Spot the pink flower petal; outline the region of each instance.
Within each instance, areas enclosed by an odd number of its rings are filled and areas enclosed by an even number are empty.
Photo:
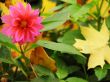
[[[10,24],[12,20],[12,17],[9,15],[5,15],[1,17],[3,23],[5,23]]]
[[[18,43],[22,44],[27,42],[31,42],[35,40],[35,37],[39,35],[41,33],[39,32],[43,27],[42,23],[41,25],[42,19],[39,15],[39,11],[38,9],[36,10],[32,10],[30,3],[29,5],[28,3],[26,7],[24,7],[22,3],[20,3],[16,6],[11,6],[10,9],[10,13],[9,15],[5,15],[1,17],[3,22],[5,23],[5,25],[2,31],[3,33],[9,36],[11,36],[14,43],[18,42]]]
[[[4,34],[8,35],[6,36],[11,36],[12,32],[11,29],[12,31],[12,27],[5,26],[2,30],[1,32]]]
[[[18,41],[22,40],[24,38],[24,34],[23,36],[22,31],[18,30],[17,30],[15,34],[15,40]]]

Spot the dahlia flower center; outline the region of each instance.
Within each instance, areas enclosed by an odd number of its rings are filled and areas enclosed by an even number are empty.
[[[26,21],[22,21],[21,23],[21,27],[25,28],[27,26],[27,22]]]

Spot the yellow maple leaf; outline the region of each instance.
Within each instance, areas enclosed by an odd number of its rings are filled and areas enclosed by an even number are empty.
[[[98,31],[94,28],[92,26],[88,27],[81,27],[81,32],[85,39],[86,40],[76,39],[76,43],[72,46],[75,46],[78,50],[79,48],[80,52],[87,54],[91,54],[90,55],[88,62],[88,69],[93,68],[97,67],[95,66],[101,66],[102,68],[105,63],[105,61],[109,63],[110,63],[110,48],[108,44],[109,36],[109,32],[106,26],[105,21],[102,26],[100,31]]]

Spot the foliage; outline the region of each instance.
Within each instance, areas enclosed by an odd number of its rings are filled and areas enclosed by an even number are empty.
[[[0,28],[0,82],[109,82],[110,80],[110,56],[109,58],[110,52],[110,41],[109,37],[110,31],[110,14],[109,16],[110,10],[109,12],[110,6],[110,0],[41,0],[6,0],[4,2],[0,0],[0,16],[3,16],[9,13],[9,6],[14,6],[18,3],[20,2],[26,5],[28,1],[32,6],[34,9],[39,8],[40,12],[40,17],[41,15],[43,19],[42,22],[44,28],[40,30],[41,34],[35,37],[35,41],[31,42],[27,42],[23,44],[15,43],[12,40],[12,36],[6,36],[6,35],[2,33],[2,29],[4,26],[1,19]]]

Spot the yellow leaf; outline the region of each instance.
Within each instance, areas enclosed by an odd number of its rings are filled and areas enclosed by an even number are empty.
[[[101,16],[105,18],[105,17],[109,16],[109,8],[110,10],[109,3],[105,0],[103,2],[103,4],[101,10]]]
[[[90,52],[90,50],[86,40],[75,39],[76,41],[77,42],[73,45],[76,47],[80,50],[80,52],[87,54],[91,53]]]
[[[2,15],[10,13],[9,12],[9,11],[7,7],[6,8],[5,4],[0,2],[0,8],[2,11]]]
[[[96,49],[92,51],[91,52],[88,62],[88,69],[92,68],[96,68],[95,67],[100,65],[102,68],[105,63],[104,61],[105,47],[101,47],[103,48]]]
[[[43,11],[43,13],[48,13],[50,9],[54,8],[56,5],[56,3],[50,0],[42,0],[42,7],[41,11]]]
[[[58,69],[56,69],[55,61],[51,58],[50,58],[43,48],[44,47],[40,47],[36,48],[33,52],[32,50],[32,53],[30,57],[31,63],[34,64],[38,65],[39,64],[44,66],[50,69],[54,72]]]
[[[101,13],[101,17],[105,17],[104,18],[108,16],[109,16],[109,9],[110,11],[109,2],[108,4],[107,0],[103,0],[103,2],[100,13]],[[95,5],[90,11],[92,13],[97,11],[97,9]],[[87,3],[89,3],[93,1],[94,0],[87,0]],[[99,0],[99,8],[101,4],[101,2],[102,0]]]
[[[18,3],[23,3],[25,5],[27,4],[23,1],[25,0],[11,0],[12,5],[16,5]]]
[[[89,58],[88,65],[88,69],[91,68],[93,68],[99,65],[100,65],[102,68],[105,63],[104,60],[108,62],[109,64],[110,62],[110,47],[109,46],[105,46],[105,47],[100,48],[92,51],[90,57]]]
[[[106,35],[98,31],[91,26],[89,28],[88,27],[81,27],[81,32],[85,38],[88,41],[90,48],[96,49],[95,48],[99,48],[107,44],[108,42],[107,42],[109,38],[108,38],[109,37],[109,33],[108,36],[105,36]],[[102,27],[103,30],[104,28],[108,28],[104,26]],[[108,31],[108,29],[106,29]],[[108,38],[108,39],[105,38]],[[108,32],[107,33],[108,33]],[[100,41],[100,42],[99,42]],[[95,44],[94,44],[95,43]],[[96,45],[97,44],[97,45]]]
[[[103,66],[105,63],[106,60],[109,64],[110,62],[110,48],[108,44],[109,36],[109,32],[106,26],[105,21],[104,22],[102,26],[100,31],[98,31],[94,28],[92,26],[88,27],[81,27],[81,32],[85,39],[85,40],[76,39],[76,43],[74,45],[78,50],[79,48],[79,51],[86,54],[90,54],[89,60],[88,63],[88,69],[93,68],[94,68],[99,65],[99,66],[103,67]]]

